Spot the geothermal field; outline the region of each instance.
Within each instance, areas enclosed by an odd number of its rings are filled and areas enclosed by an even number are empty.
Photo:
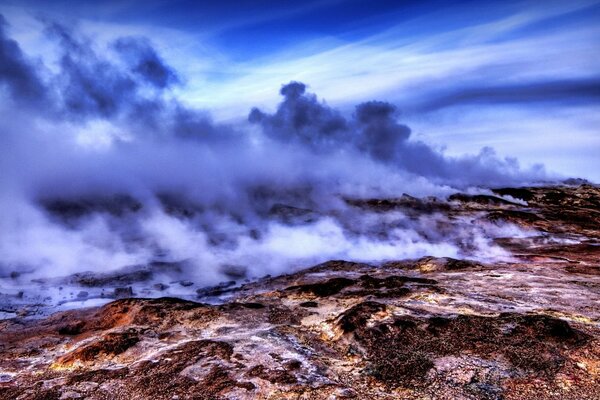
[[[0,0],[0,400],[17,400],[350,399],[497,400],[548,399],[599,400],[600,394],[600,82],[598,71],[600,2],[592,0],[533,2],[336,1],[274,2],[103,1],[86,2]]]
[[[3,294],[5,318],[0,335],[0,396],[7,399],[89,398],[93,399],[152,398],[250,399],[255,398],[292,399],[365,398],[380,399],[447,398],[466,399],[597,399],[600,395],[600,226],[600,188],[585,184],[540,187],[496,189],[489,194],[454,194],[445,199],[404,196],[386,199],[349,200],[347,212],[373,222],[369,233],[385,244],[394,230],[426,220],[440,236],[450,236],[460,255],[450,257],[391,258],[383,263],[331,260],[285,275],[248,278],[245,267],[228,265],[219,272],[229,279],[210,287],[185,279],[187,261],[158,261],[108,272],[87,272],[19,285],[24,280],[14,275],[3,278],[3,287],[23,287],[17,294]],[[111,216],[142,211],[129,209],[130,203],[117,200],[106,210],[106,204],[68,203],[52,209],[62,218],[81,218],[99,208]],[[280,205],[271,209],[270,218],[287,227],[315,227],[319,218],[312,210]],[[165,206],[167,214],[184,220],[193,219],[195,209]],[[492,231],[496,236],[479,236]]]

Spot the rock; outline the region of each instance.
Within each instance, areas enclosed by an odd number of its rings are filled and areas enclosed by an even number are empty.
[[[325,282],[321,282],[317,283],[300,285],[288,287],[287,290],[294,290],[300,293],[305,293],[313,295],[319,297],[327,297],[338,293],[345,288],[352,285],[356,283],[354,280],[341,277],[329,279]]]
[[[61,400],[75,399],[79,399],[84,397],[82,394],[72,390],[68,391],[66,391],[61,394],[59,398]]]
[[[231,287],[234,286],[236,282],[234,281],[229,281],[227,282],[223,282],[215,286],[197,289],[196,292],[198,297],[212,297],[219,296],[226,293],[231,292],[236,289]]]

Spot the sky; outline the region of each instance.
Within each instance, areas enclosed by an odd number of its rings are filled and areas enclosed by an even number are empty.
[[[372,100],[386,101],[397,105],[401,121],[412,128],[412,136],[442,149],[449,155],[476,153],[485,146],[493,147],[499,155],[515,157],[524,165],[542,163],[552,172],[600,181],[600,64],[600,3],[593,0],[555,1],[343,1],[329,0],[293,1],[112,1],[96,2],[0,0],[0,12],[8,23],[7,31],[29,57],[39,59],[50,71],[58,61],[56,42],[44,27],[51,21],[75,28],[100,47],[124,36],[146,37],[177,74],[177,83],[166,92],[188,106],[208,110],[216,121],[243,121],[253,107],[274,111],[279,99],[278,88],[291,81],[300,81],[330,105],[350,115],[356,103]]]

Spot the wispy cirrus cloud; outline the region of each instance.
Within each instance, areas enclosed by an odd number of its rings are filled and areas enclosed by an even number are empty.
[[[566,81],[570,79],[590,78],[597,75],[594,56],[599,49],[600,30],[591,24],[574,29],[555,29],[527,34],[518,33],[520,29],[556,16],[556,11],[548,15],[544,14],[526,18],[518,24],[504,21],[451,31],[429,37],[411,37],[399,29],[358,41],[350,42],[326,38],[321,41],[313,41],[257,61],[234,64],[216,74],[213,81],[206,82],[208,86],[197,90],[192,86],[187,94],[189,100],[197,104],[216,108],[226,114],[233,114],[232,107],[242,107],[236,100],[241,92],[251,94],[241,101],[253,104],[272,100],[263,88],[281,82],[285,77],[308,82],[328,100],[337,104],[350,103],[356,100],[384,96],[388,99],[399,102],[403,108],[410,108],[413,102],[427,96],[433,101],[437,92],[451,86],[460,92],[461,87],[472,91],[474,86],[526,85],[545,81]],[[495,26],[493,34],[487,31],[489,25]]]

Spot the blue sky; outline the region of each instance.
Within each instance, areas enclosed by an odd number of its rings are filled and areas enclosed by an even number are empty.
[[[51,70],[55,47],[45,34],[44,21],[53,20],[81,30],[100,47],[120,36],[146,36],[182,79],[170,94],[191,106],[208,109],[217,120],[232,121],[244,119],[253,106],[273,111],[280,99],[278,91],[282,84],[297,79],[330,105],[350,114],[355,104],[375,99],[393,102],[401,110],[401,121],[412,128],[414,137],[445,149],[448,154],[475,153],[483,146],[493,146],[500,155],[515,156],[524,164],[542,161],[550,170],[600,181],[600,3],[596,1],[352,1],[149,1],[0,1],[0,10],[9,24],[9,32],[30,56],[40,58]]]

